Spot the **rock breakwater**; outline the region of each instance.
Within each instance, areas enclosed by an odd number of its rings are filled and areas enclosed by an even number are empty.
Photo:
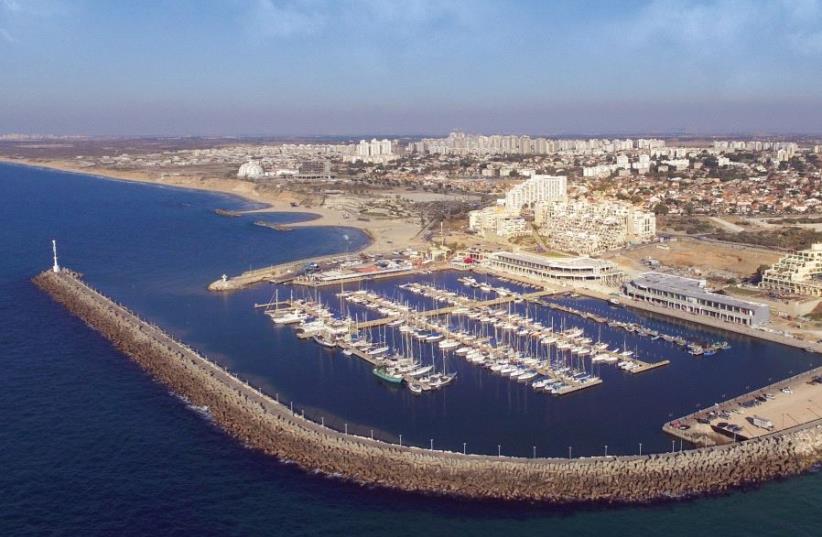
[[[675,453],[638,456],[569,459],[553,458],[532,459],[470,455],[400,446],[341,433],[293,414],[289,408],[260,392],[159,329],[85,284],[78,274],[65,270],[59,273],[44,272],[34,278],[34,283],[104,337],[156,379],[195,405],[208,407],[212,417],[226,432],[251,447],[296,464],[305,469],[345,478],[353,482],[419,493],[457,496],[467,498],[560,503],[579,502],[645,503],[665,499],[717,493],[807,471],[822,458],[822,427],[816,426],[729,445]]]

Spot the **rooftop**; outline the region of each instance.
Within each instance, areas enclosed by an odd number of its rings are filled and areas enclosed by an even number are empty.
[[[598,268],[602,269],[614,267],[613,263],[608,261],[581,256],[577,257],[548,257],[536,254],[520,252],[507,252],[501,251],[490,254],[494,256],[503,256],[507,258],[525,262],[543,265],[548,267],[565,268],[577,268],[581,269],[590,268]]]
[[[768,307],[763,304],[739,299],[709,291],[705,287],[705,280],[700,280],[657,272],[647,272],[630,282],[636,287],[656,289],[686,295],[690,297],[699,298],[737,307]]]

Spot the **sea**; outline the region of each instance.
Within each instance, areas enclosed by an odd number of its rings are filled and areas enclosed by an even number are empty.
[[[121,535],[508,535],[821,535],[822,478],[814,473],[720,496],[642,506],[555,506],[477,502],[411,495],[360,486],[306,472],[243,446],[216,428],[206,410],[196,408],[159,385],[105,340],[35,288],[29,279],[51,265],[51,239],[57,240],[60,263],[82,273],[87,281],[273,395],[319,421],[360,434],[442,449],[514,455],[586,455],[635,453],[641,441],[646,452],[670,450],[670,440],[659,430],[664,421],[820,364],[819,357],[799,350],[610,307],[605,302],[569,297],[550,299],[565,305],[647,325],[698,341],[728,340],[733,348],[699,360],[664,342],[651,342],[544,307],[524,312],[563,327],[580,326],[592,337],[630,348],[646,361],[671,360],[668,366],[636,376],[603,366],[603,385],[563,398],[545,396],[454,359],[439,364],[460,374],[454,386],[420,397],[382,384],[364,363],[298,340],[289,327],[275,328],[255,305],[292,291],[265,284],[231,294],[208,293],[206,285],[220,276],[285,261],[358,250],[369,239],[353,228],[305,227],[282,232],[253,224],[258,219],[280,224],[306,219],[311,215],[270,213],[232,217],[217,215],[215,209],[243,210],[260,206],[226,195],[135,183],[22,166],[0,164],[0,420],[0,535],[100,536]],[[366,284],[369,289],[410,302],[397,288],[402,279]],[[424,275],[431,284],[458,289],[455,272]],[[331,288],[314,295],[333,308],[345,308]],[[373,335],[388,340],[386,331]]]

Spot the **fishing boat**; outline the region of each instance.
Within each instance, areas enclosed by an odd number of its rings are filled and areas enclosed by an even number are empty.
[[[415,382],[411,382],[407,384],[407,385],[410,391],[416,395],[422,394],[423,390],[422,386],[419,384]]]
[[[394,384],[400,384],[403,382],[403,378],[401,375],[391,372],[383,367],[377,367],[372,370],[373,374],[382,380]]]

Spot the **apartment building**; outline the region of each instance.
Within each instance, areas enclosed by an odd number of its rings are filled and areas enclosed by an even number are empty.
[[[760,286],[761,288],[776,291],[781,293],[803,295],[817,297],[822,297],[822,243],[815,243],[811,248],[786,255],[779,260],[769,269],[764,272]]]

